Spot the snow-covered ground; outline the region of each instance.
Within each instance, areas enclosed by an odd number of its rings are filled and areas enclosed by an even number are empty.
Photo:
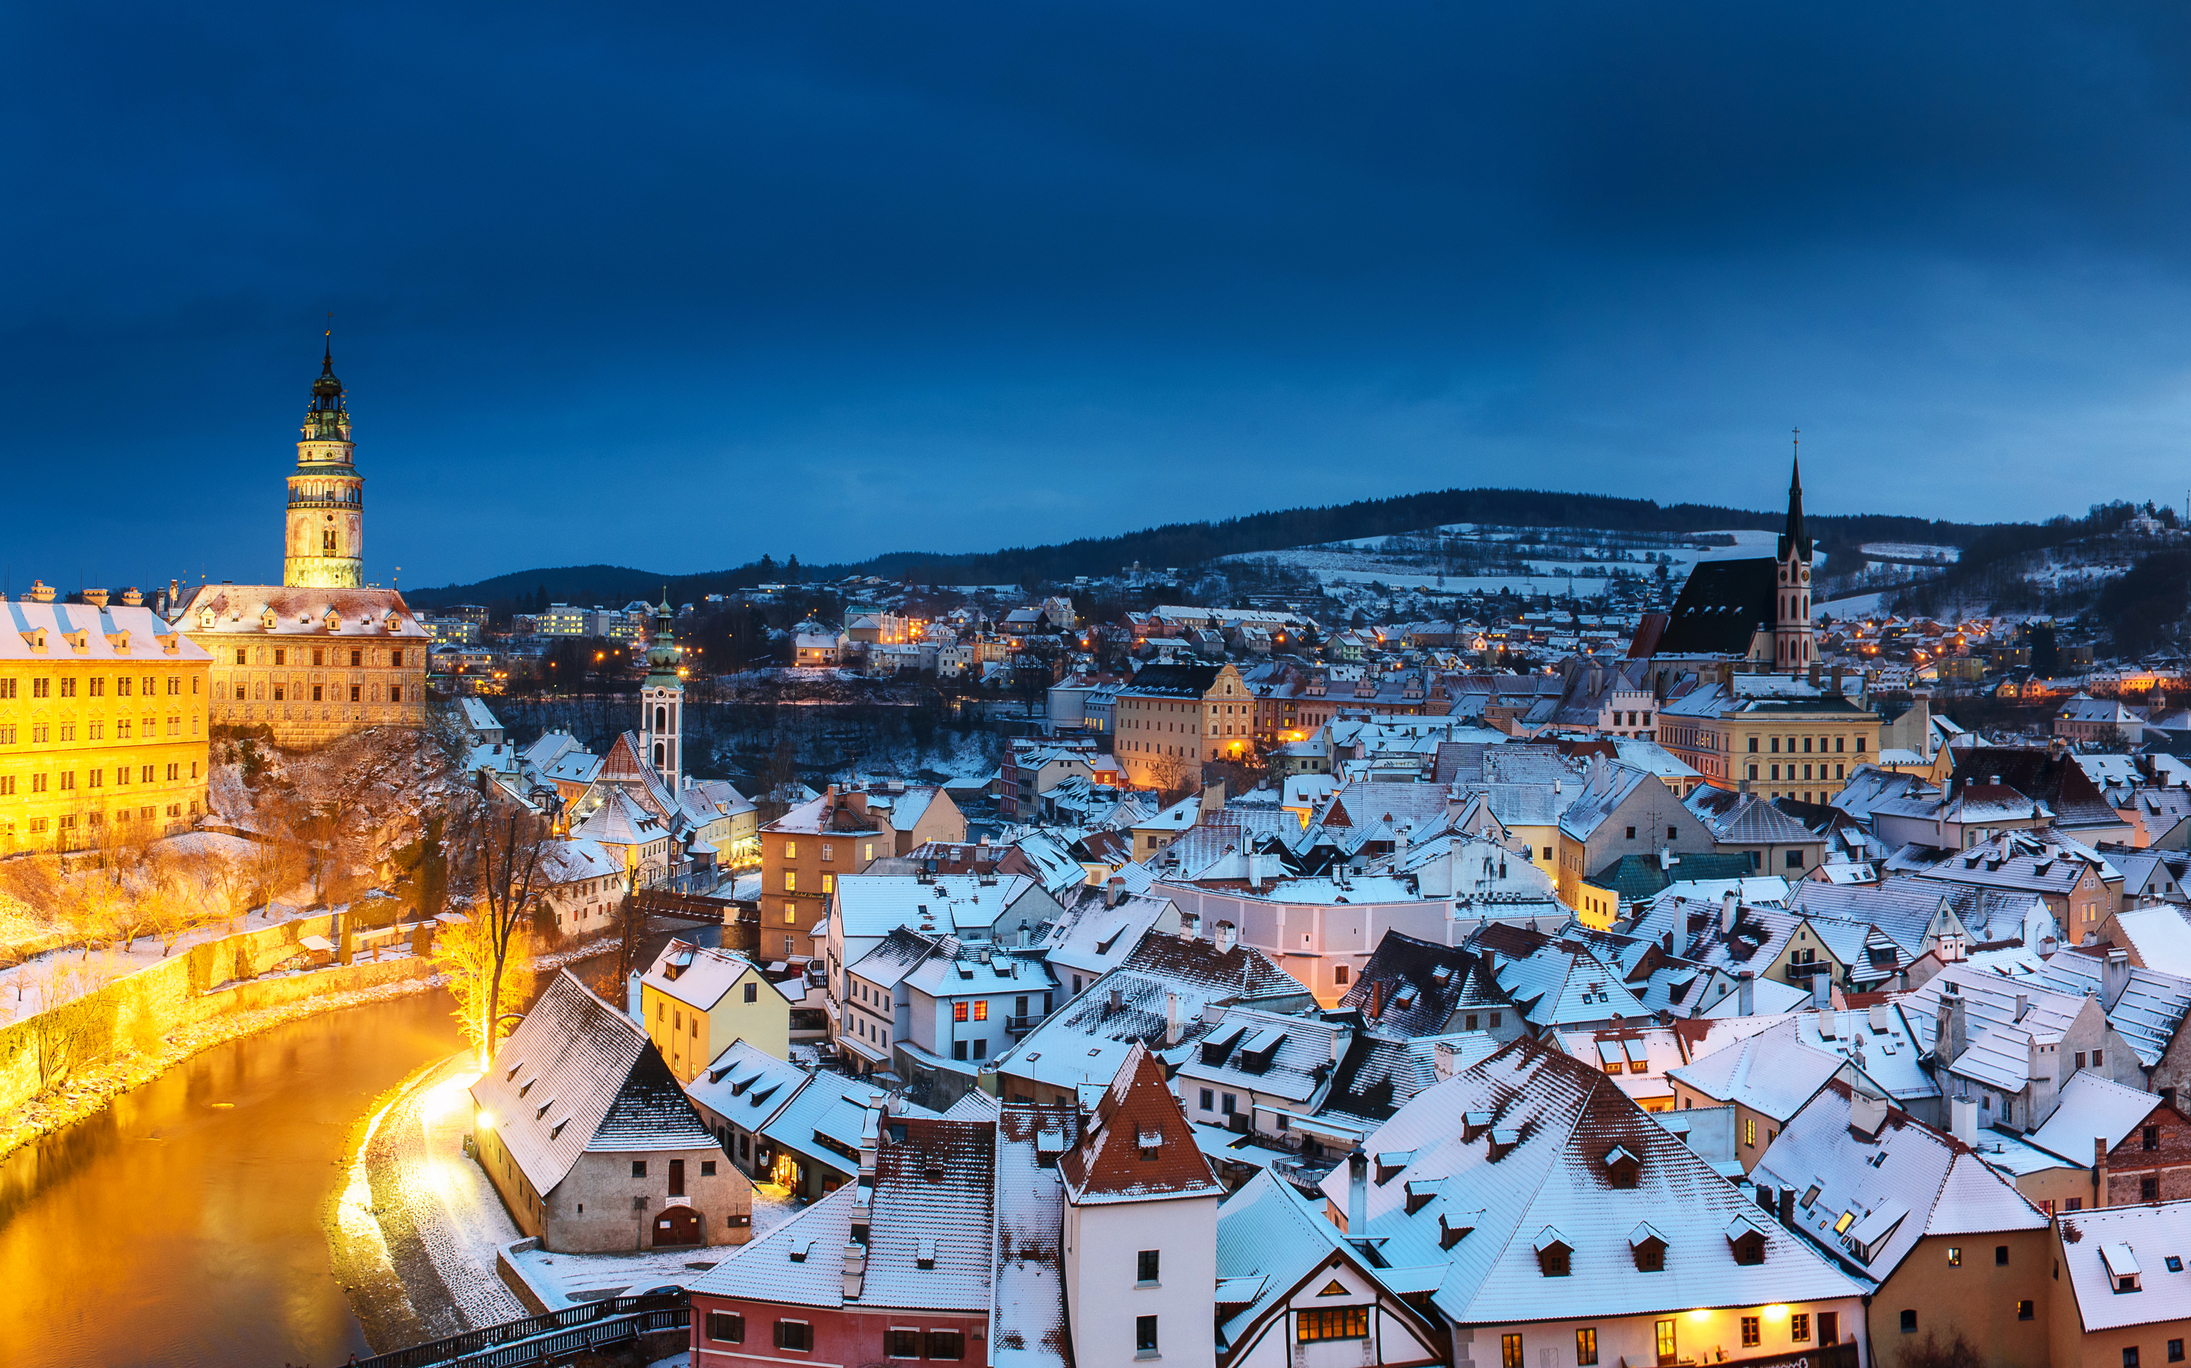
[[[69,947],[35,956],[19,964],[0,969],[0,1024],[47,1010],[195,946],[230,934],[230,924],[224,921],[199,927],[180,936],[171,949],[155,936],[141,936],[127,945],[97,948]],[[278,903],[238,918],[234,931],[258,930],[317,913]]]
[[[1888,542],[1865,543],[1858,549],[1867,555],[1904,560],[1936,561],[1951,564],[1960,560],[1961,548],[1947,545]]]
[[[735,1247],[698,1247],[685,1249],[614,1254],[549,1253],[535,1249],[506,1249],[506,1255],[528,1284],[552,1309],[672,1285],[684,1286],[728,1255]],[[790,1216],[798,1208],[782,1187],[756,1184],[753,1212],[753,1237],[758,1238]]]
[[[1600,592],[1616,572],[1649,577],[1662,562],[1677,581],[1702,561],[1772,555],[1777,534],[1767,530],[1741,529],[1672,536],[1568,528],[1542,529],[1453,524],[1393,538],[1377,536],[1268,552],[1245,553],[1224,558],[1229,561],[1276,564],[1307,572],[1323,585],[1380,583],[1393,588],[1457,594],[1482,592],[1557,593],[1573,588],[1586,595]],[[1464,543],[1476,554],[1494,553],[1520,563],[1514,569],[1492,574],[1439,574],[1440,554],[1433,539],[1441,537]]]

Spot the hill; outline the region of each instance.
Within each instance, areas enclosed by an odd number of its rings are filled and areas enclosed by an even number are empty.
[[[1173,523],[1116,536],[960,555],[908,551],[883,554],[863,562],[799,567],[795,558],[780,567],[767,557],[725,570],[678,576],[607,565],[530,569],[473,583],[409,591],[406,598],[422,608],[464,602],[495,603],[546,601],[611,604],[656,597],[666,586],[674,602],[789,577],[824,582],[854,575],[954,584],[1040,583],[1112,575],[1124,566],[1189,567],[1229,557],[1412,532],[1459,523],[1671,534],[1731,530],[1778,531],[1784,513],[1522,489],[1455,489],[1335,505],[1287,509],[1215,521]],[[1810,531],[1829,550],[1871,542],[1966,546],[1989,528],[1892,515],[1811,516]]]

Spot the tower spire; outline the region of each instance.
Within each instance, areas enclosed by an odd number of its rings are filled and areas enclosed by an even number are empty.
[[[1799,453],[1800,428],[1794,430],[1792,444],[1791,473],[1785,529],[1779,540],[1777,559],[1785,565],[1793,553],[1807,564],[1811,559],[1813,543],[1807,534],[1803,509]]]

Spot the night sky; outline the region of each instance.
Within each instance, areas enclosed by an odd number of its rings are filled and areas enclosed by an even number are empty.
[[[11,513],[0,549],[12,587],[279,577],[282,488],[330,309],[367,480],[367,576],[423,587],[529,567],[604,561],[666,571],[1043,542],[1170,521],[1453,486],[1511,485],[1778,506],[1791,427],[1802,425],[1809,507],[1978,519],[2042,517],[2116,497],[2182,502],[2191,470],[2191,12],[2175,6],[1865,5],[1066,4],[474,5],[14,5],[1,12],[0,433]]]

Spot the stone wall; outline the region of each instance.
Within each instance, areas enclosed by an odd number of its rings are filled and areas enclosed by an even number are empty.
[[[259,976],[299,954],[301,938],[315,934],[334,939],[333,916],[318,916],[237,934],[203,944],[124,977],[57,1008],[0,1028],[0,1111],[8,1110],[67,1080],[75,1072],[130,1052],[151,1053],[170,1032],[220,1016],[282,1005],[305,998],[424,976],[433,972],[430,962],[409,957],[264,978]]]

